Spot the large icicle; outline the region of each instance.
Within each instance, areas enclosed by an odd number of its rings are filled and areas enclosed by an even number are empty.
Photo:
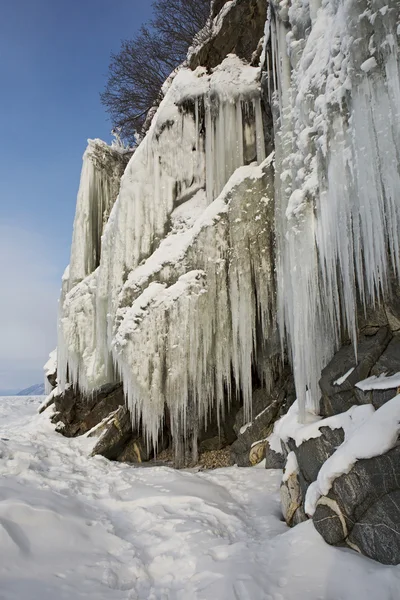
[[[115,145],[110,147],[103,141],[97,139],[88,141],[88,145],[83,157],[83,163],[75,216],[71,252],[69,289],[93,272],[100,263],[101,243],[101,238],[105,224],[109,217],[111,209],[117,198],[122,175],[127,164],[130,153],[117,150]]]
[[[265,158],[263,126],[261,112],[260,70],[245,64],[234,55],[230,55],[210,74],[200,67],[195,72],[183,68],[179,70],[156,114],[148,133],[130,161],[122,178],[120,192],[102,236],[100,265],[95,274],[76,289],[72,286],[77,279],[70,274],[71,287],[61,309],[59,350],[60,372],[66,377],[67,365],[71,364],[70,373],[71,380],[88,393],[102,383],[113,380],[116,376],[110,351],[116,314],[119,304],[118,297],[129,273],[154,252],[169,230],[175,209],[200,194],[206,194],[208,204],[216,198],[231,175],[239,167]],[[85,308],[80,311],[80,301]]]
[[[310,390],[314,409],[319,407],[318,381],[321,371],[336,350],[343,332],[355,340],[357,333],[357,306],[373,305],[387,294],[390,287],[390,271],[399,278],[400,186],[399,164],[400,148],[400,86],[398,44],[400,4],[394,0],[342,0],[335,2],[325,0],[319,8],[317,3],[308,13],[308,5],[296,0],[285,14],[280,5],[275,7],[271,40],[276,75],[275,116],[277,152],[277,176],[278,288],[280,323],[292,355],[298,397],[304,412],[306,397],[306,389]]]
[[[234,174],[220,195],[197,220],[191,229],[166,238],[155,253],[141,266],[131,273],[121,293],[113,344],[114,357],[123,380],[132,414],[136,422],[141,421],[150,441],[156,445],[167,407],[175,442],[183,436],[196,433],[196,428],[205,422],[213,406],[217,405],[218,415],[222,416],[231,392],[232,375],[243,396],[246,414],[249,418],[252,387],[252,367],[258,366],[261,376],[271,378],[275,363],[263,355],[257,339],[257,329],[273,344],[275,340],[274,320],[270,317],[275,313],[275,295],[272,244],[274,212],[273,196],[273,167],[269,159],[260,167],[243,167]],[[279,348],[275,342],[275,354]]]

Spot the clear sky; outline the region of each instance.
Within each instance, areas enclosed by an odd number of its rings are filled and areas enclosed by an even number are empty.
[[[87,138],[99,137],[109,142],[111,125],[98,97],[106,82],[110,53],[118,51],[121,40],[132,37],[143,22],[151,17],[151,0],[0,0],[0,337],[0,390],[19,389],[41,381],[43,362],[56,344],[56,314],[61,275],[68,262],[74,212],[82,158]]]

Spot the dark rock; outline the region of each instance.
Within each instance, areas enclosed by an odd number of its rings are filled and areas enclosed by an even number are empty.
[[[347,527],[342,513],[337,505],[336,501],[330,498],[320,498],[316,512],[314,515],[313,520],[315,527],[323,537],[328,544],[333,545],[343,545],[347,535]]]
[[[223,418],[220,419],[220,428],[218,428],[217,407],[211,412],[207,426],[200,429],[198,436],[198,443],[201,450],[203,447],[205,452],[207,444],[213,445],[208,448],[209,451],[223,448],[231,444],[236,440],[237,436],[235,429],[235,425],[238,413],[242,408],[240,400],[233,395],[233,397],[228,405],[225,406]],[[219,443],[216,442],[215,438],[221,439]],[[212,442],[208,442],[208,440],[213,440]]]
[[[400,371],[400,339],[396,334],[390,342],[378,360],[375,364],[371,371],[371,375],[378,376],[384,374],[393,375]]]
[[[367,402],[363,394],[359,394],[355,384],[369,376],[371,370],[391,341],[392,335],[388,326],[377,328],[373,335],[360,335],[357,347],[357,362],[355,357],[353,345],[349,344],[344,345],[334,356],[322,373],[320,381],[320,387],[322,392],[321,409],[322,416],[331,416],[348,410],[352,404],[361,404]],[[353,371],[341,385],[334,385],[336,381],[354,367]]]
[[[343,429],[332,429],[329,427],[321,427],[321,436],[304,441],[298,448],[293,440],[289,440],[289,446],[291,450],[295,452],[299,467],[304,478],[309,484],[316,480],[320,469],[323,464],[335,451],[344,441],[344,433]]]
[[[266,469],[283,469],[285,464],[286,459],[283,453],[278,453],[271,449],[269,444],[270,443],[266,442],[265,455],[265,465]]]
[[[265,388],[258,388],[253,390],[252,397],[252,414],[253,418],[260,414],[260,413],[272,403],[273,398],[270,392]],[[245,408],[241,407],[236,416],[233,428],[237,437],[240,433],[240,429],[246,424],[246,420],[244,414],[244,409]]]
[[[61,413],[56,411],[56,412],[53,413],[50,419],[53,424],[56,424],[60,422],[61,420]],[[63,424],[62,422],[63,426],[65,426],[64,423]]]
[[[335,480],[327,497],[322,497],[317,504],[313,520],[316,528],[327,542],[336,545],[347,543],[367,556],[388,564],[396,564],[400,563],[400,458],[400,445],[385,454],[371,459],[358,461],[349,473],[341,476]]]
[[[55,410],[60,413],[60,419],[65,425],[63,434],[68,437],[73,437],[84,434],[100,423],[111,413],[125,404],[125,400],[123,391],[122,384],[108,384],[87,397],[74,388],[70,387],[60,396],[55,396]]]
[[[400,371],[400,339],[396,333],[380,357],[371,370],[370,376],[379,376],[383,374],[394,375]],[[397,387],[390,389],[364,391],[360,390],[356,387],[354,392],[359,402],[366,403],[371,403],[377,409],[397,395]]]
[[[259,40],[263,36],[266,17],[267,5],[264,0],[237,0],[226,13],[217,34],[211,33],[210,37],[190,56],[189,67],[194,70],[199,66],[204,66],[210,69],[219,65],[229,53],[234,53],[241,58],[250,62],[253,53],[257,48]],[[214,15],[218,8],[222,9],[225,2],[217,1],[214,6]]]
[[[257,407],[253,420],[242,433],[239,432],[237,440],[231,446],[232,459],[235,464],[243,467],[251,465],[250,456],[250,451],[254,443],[266,439],[272,431],[274,422],[283,414],[286,413],[295,398],[293,379],[292,374],[286,366],[282,373],[275,382],[269,395],[265,390],[257,390],[254,396],[254,400]],[[241,422],[237,420],[236,423]]]
[[[255,419],[244,432],[239,435],[237,440],[231,445],[232,458],[238,466],[251,466],[249,455],[251,447],[255,441],[266,439],[272,431],[273,422],[275,421],[279,411],[279,400],[275,401],[259,415]],[[280,401],[284,401],[282,397]]]
[[[395,565],[399,564],[400,560],[400,489],[385,495],[372,506],[354,526],[347,542],[349,542],[367,556],[376,560],[384,564]]]
[[[92,456],[97,455],[101,455],[111,460],[125,460],[131,462],[141,462],[149,459],[149,456],[145,449],[145,445],[140,441],[140,437],[133,434],[132,430],[130,413],[125,406],[121,406],[114,412],[104,424],[104,428],[92,452]]]

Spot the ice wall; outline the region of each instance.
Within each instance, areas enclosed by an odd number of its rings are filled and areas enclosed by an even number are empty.
[[[272,6],[270,44],[267,62],[271,67],[269,80],[273,95],[276,153],[276,203],[278,306],[281,335],[292,356],[297,392],[304,412],[308,388],[314,409],[318,408],[319,398],[318,381],[321,371],[338,347],[342,334],[349,334],[354,341],[357,335],[357,313],[368,305],[373,306],[390,292],[390,276],[399,277],[400,185],[399,165],[400,147],[400,89],[398,44],[400,4],[393,0],[331,0],[308,4],[297,0],[291,3],[274,2]]]
[[[130,156],[123,148],[119,149],[115,146],[109,146],[101,140],[88,140],[88,145],[83,157],[83,162],[74,223],[69,274],[69,290],[73,287],[96,269],[100,263],[101,245],[101,238],[105,224],[109,217],[111,209],[117,198],[119,190],[121,178]]]
[[[207,208],[190,229],[167,237],[156,252],[141,266],[131,273],[121,293],[112,345],[114,359],[122,376],[130,408],[136,422],[141,421],[150,442],[156,445],[167,411],[174,440],[186,443],[190,439],[195,455],[198,429],[205,425],[213,407],[217,407],[218,418],[222,418],[231,398],[232,376],[243,397],[246,417],[250,418],[252,386],[252,368],[258,368],[260,378],[270,385],[279,367],[274,359],[279,350],[275,322],[275,293],[272,245],[274,225],[273,170],[271,160],[267,160],[259,167],[242,167],[235,172],[217,199]],[[269,360],[261,338],[267,339],[276,354]]]
[[[238,167],[255,162],[261,163],[265,158],[264,134],[261,108],[260,69],[249,66],[231,54],[210,73],[200,67],[193,71],[183,68],[179,70],[172,82],[147,134],[129,163],[122,178],[119,196],[112,209],[101,239],[101,254],[99,266],[77,285],[71,262],[68,291],[61,303],[59,335],[59,377],[61,386],[65,386],[68,378],[88,393],[100,385],[119,378],[111,352],[121,291],[131,272],[156,251],[162,239],[174,230],[174,216],[183,206],[201,198],[202,210],[220,194],[225,184]],[[77,218],[74,234],[74,247],[85,246],[88,233],[81,225],[87,220]],[[86,214],[88,210],[82,197],[78,198],[77,214]],[[81,187],[86,190],[88,175],[84,172]],[[79,251],[80,261],[85,251]]]

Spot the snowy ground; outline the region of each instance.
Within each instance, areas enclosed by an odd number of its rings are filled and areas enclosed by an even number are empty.
[[[281,473],[260,468],[247,469],[231,468],[208,472],[179,472],[166,468],[139,468],[111,463],[102,458],[87,459],[87,440],[68,440],[54,433],[46,415],[37,416],[38,397],[0,398],[0,600],[75,600],[83,598],[100,600],[400,600],[400,568],[381,566],[348,550],[331,548],[323,542],[310,522],[289,530],[280,520],[278,492]]]

